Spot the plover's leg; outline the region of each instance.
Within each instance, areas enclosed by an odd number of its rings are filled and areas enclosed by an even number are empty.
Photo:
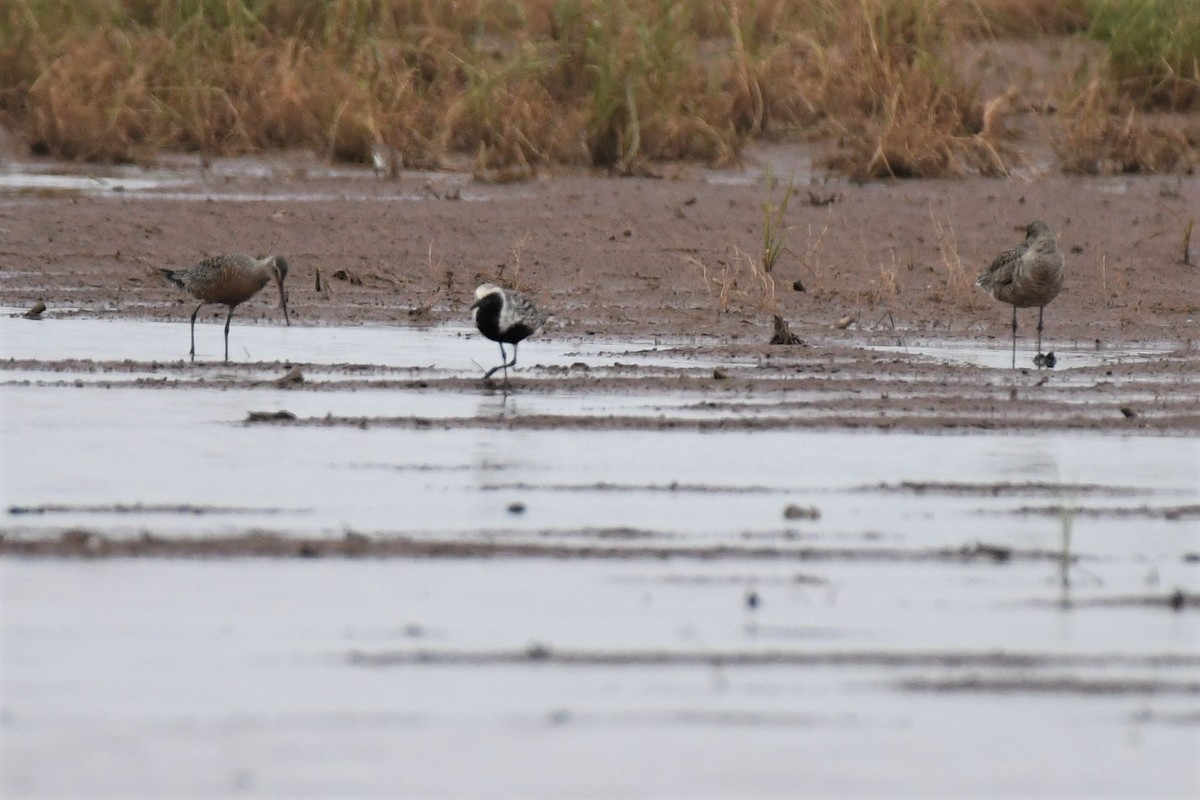
[[[514,367],[516,363],[518,343],[513,343],[513,355],[511,360],[507,360],[507,356],[503,350],[503,346],[501,343],[502,359],[502,364],[488,371],[485,375],[485,379],[490,377],[495,371],[503,369],[506,384],[508,380],[507,371],[507,367]]]
[[[498,342],[502,355],[502,364],[486,371],[484,377],[485,380],[489,379],[494,373],[503,369],[505,370],[505,377],[507,381],[507,355],[502,342]]]
[[[513,355],[511,360],[507,366],[515,367],[517,358],[517,353],[518,343],[513,343]],[[505,373],[505,381],[506,387],[508,382],[507,369],[506,366]]]

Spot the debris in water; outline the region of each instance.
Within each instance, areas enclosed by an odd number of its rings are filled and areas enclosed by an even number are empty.
[[[804,345],[803,341],[791,331],[787,322],[781,315],[773,315],[773,334],[768,343],[772,345]]]
[[[246,421],[248,423],[277,421],[289,421],[297,419],[296,415],[292,412],[284,410],[266,412],[258,411],[249,411]]]
[[[27,311],[23,315],[25,318],[33,320],[40,320],[42,315],[46,310],[46,306],[43,301],[38,301]]]
[[[820,518],[821,514],[820,510],[815,506],[802,506],[795,504],[788,504],[785,508],[783,514],[784,518],[790,520],[804,519],[811,520],[816,520]]]
[[[303,383],[305,379],[302,372],[298,366],[292,366],[283,376],[275,381],[276,386],[282,388],[286,388],[293,385]]]
[[[1057,359],[1053,351],[1044,354],[1038,353],[1034,359],[1034,364],[1039,367],[1054,368],[1057,363]]]
[[[532,643],[525,651],[525,655],[527,659],[537,661],[548,660],[552,655],[552,650],[547,646],[540,643]]]
[[[362,286],[362,279],[357,273],[344,269],[339,269],[331,274],[334,279],[348,281],[351,285]]]

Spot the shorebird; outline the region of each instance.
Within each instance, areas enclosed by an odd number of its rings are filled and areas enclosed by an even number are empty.
[[[488,379],[497,371],[503,369],[507,382],[507,368],[515,366],[519,342],[537,332],[547,320],[547,316],[527,296],[486,282],[475,289],[475,300],[471,306],[472,316],[477,328],[486,338],[498,342],[502,355],[502,364],[485,372],[484,378]],[[504,344],[511,344],[513,349],[512,360],[508,362]]]
[[[1053,352],[1043,355],[1041,349],[1044,307],[1060,293],[1064,277],[1064,258],[1058,250],[1055,235],[1043,221],[1033,221],[1026,228],[1024,243],[999,255],[977,281],[976,285],[988,292],[994,299],[1013,305],[1012,326],[1012,365],[1015,369],[1015,359],[1017,324],[1017,309],[1037,307],[1039,311],[1037,330],[1037,354],[1033,362],[1038,366],[1053,367],[1056,362]]]
[[[225,347],[225,361],[228,361],[228,340],[230,323],[235,307],[252,297],[272,279],[277,283],[286,324],[290,326],[284,284],[288,269],[287,261],[281,256],[268,256],[261,259],[242,254],[227,254],[206,258],[190,268],[179,270],[159,269],[168,281],[189,293],[200,302],[191,316],[191,347],[189,353],[191,360],[195,361],[194,328],[198,311],[206,304],[225,304],[229,309],[224,329]]]

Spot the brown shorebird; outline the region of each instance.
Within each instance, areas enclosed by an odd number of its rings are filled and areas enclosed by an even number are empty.
[[[1034,221],[1027,226],[1024,244],[1000,254],[975,283],[996,299],[1013,306],[1012,325],[1012,365],[1015,369],[1015,359],[1017,324],[1017,309],[1037,307],[1039,311],[1037,330],[1037,354],[1033,362],[1038,366],[1054,367],[1056,361],[1053,352],[1043,355],[1041,349],[1044,307],[1060,293],[1064,277],[1064,258],[1058,250],[1055,235],[1044,222]]]
[[[189,353],[191,360],[195,361],[194,328],[197,315],[202,306],[210,303],[227,305],[229,309],[224,329],[225,345],[225,361],[228,362],[228,340],[230,323],[235,307],[253,296],[273,278],[279,287],[280,303],[287,323],[290,327],[284,282],[289,267],[282,256],[269,256],[260,259],[241,254],[212,256],[185,270],[159,269],[167,280],[189,293],[201,302],[191,316],[191,347]]]
[[[502,368],[507,382],[507,368],[515,366],[519,342],[537,332],[547,320],[547,316],[527,296],[485,282],[475,290],[475,300],[471,306],[472,316],[477,328],[486,338],[498,342],[502,355],[502,364],[485,372],[484,379],[488,378]],[[508,362],[504,346],[507,342],[513,346],[512,360]]]

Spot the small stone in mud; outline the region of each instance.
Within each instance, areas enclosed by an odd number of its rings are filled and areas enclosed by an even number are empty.
[[[46,305],[40,301],[33,305],[30,309],[25,312],[23,316],[28,319],[35,320],[40,320],[42,315],[46,310]]]
[[[525,656],[530,660],[546,660],[550,658],[552,654],[549,647],[540,643],[533,643],[525,650]]]
[[[1181,610],[1187,602],[1187,598],[1182,590],[1176,589],[1176,591],[1171,594],[1168,601],[1171,609],[1177,611]]]
[[[360,555],[364,554],[368,551],[370,543],[369,537],[363,534],[353,531],[346,531],[344,538],[345,552],[354,555]]]
[[[795,504],[788,504],[785,508],[783,514],[784,518],[790,520],[804,519],[811,520],[816,520],[820,518],[821,514],[820,510],[814,506],[802,506]]]
[[[718,380],[724,380],[729,377],[727,373],[723,370],[719,368],[714,368],[712,375],[713,379]]]
[[[792,287],[794,291],[801,292],[805,292],[806,290],[801,280],[797,278],[793,283]]]
[[[1001,546],[991,545],[983,543],[977,543],[971,546],[965,546],[960,548],[959,553],[965,558],[984,558],[992,560],[996,562],[1006,562],[1010,560],[1012,555],[1012,549],[1007,547]]]
[[[851,315],[847,315],[835,322],[833,327],[839,330],[843,330],[847,328],[856,321],[856,317]]]
[[[303,383],[305,379],[302,372],[298,366],[292,366],[283,376],[275,381],[275,384],[281,388],[285,388],[295,384]]]
[[[1135,418],[1139,415],[1134,409],[1128,406],[1123,406],[1118,410],[1123,414],[1125,418]]]
[[[516,515],[525,513],[526,509],[525,503],[518,501],[508,504],[507,509],[508,513]]]
[[[292,412],[284,410],[270,412],[250,411],[246,419],[246,423],[272,421],[284,421],[297,419],[296,415]]]
[[[100,541],[94,534],[88,531],[80,529],[70,529],[63,532],[60,536],[60,540],[65,549],[74,550],[94,550],[98,548]]]

